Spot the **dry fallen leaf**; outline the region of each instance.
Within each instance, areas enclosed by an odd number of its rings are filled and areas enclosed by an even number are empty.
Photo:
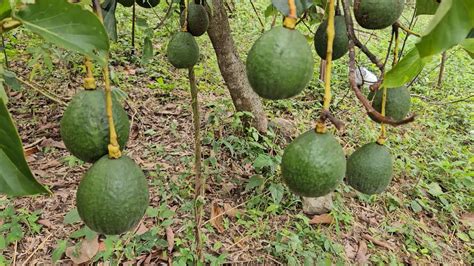
[[[148,229],[147,226],[143,223],[141,223],[139,227],[136,231],[136,235],[142,235],[147,232],[149,231],[149,227]]]
[[[234,208],[228,203],[224,203],[224,210],[227,216],[228,215],[230,217],[237,217],[235,216],[240,215],[244,212],[242,210],[235,208]]]
[[[52,222],[49,220],[40,219],[39,221],[38,219],[38,224],[40,224],[48,228],[52,228],[53,226]]]
[[[356,262],[359,264],[363,265],[367,264],[368,260],[367,253],[367,245],[365,241],[361,240],[360,239],[359,244],[358,251],[356,257]]]
[[[66,250],[66,256],[70,258],[75,264],[79,264],[88,262],[89,261],[96,255],[99,250],[99,247],[98,236],[97,236],[90,240],[86,239],[82,240],[77,250],[75,246],[69,247]]]
[[[313,216],[313,217],[309,222],[309,224],[330,224],[334,221],[333,217],[329,214],[323,214],[321,215],[317,215]]]
[[[174,247],[174,236],[175,236],[172,228],[171,227],[167,227],[166,230],[166,234],[168,245],[168,251],[171,253],[173,251]]]
[[[474,227],[474,213],[466,213],[462,215],[460,219],[462,223],[466,226]]]
[[[222,215],[224,212],[222,208],[220,207],[216,201],[213,201],[211,207],[211,218],[210,222],[213,226],[213,227],[217,229],[219,233],[223,233],[225,230],[223,226],[222,225],[223,219],[223,215]]]

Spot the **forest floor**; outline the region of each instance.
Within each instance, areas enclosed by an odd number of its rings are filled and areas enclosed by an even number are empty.
[[[470,58],[462,49],[456,48],[448,53],[444,85],[436,89],[439,59],[428,65],[411,87],[413,110],[418,116],[415,123],[389,130],[389,144],[395,159],[394,179],[386,192],[376,196],[364,196],[343,183],[333,194],[334,208],[328,215],[308,216],[303,213],[301,199],[290,193],[281,181],[279,164],[283,150],[290,140],[271,127],[268,134],[262,135],[252,128],[244,129],[240,120],[248,114],[234,112],[232,102],[220,75],[212,47],[207,37],[199,38],[202,57],[197,69],[203,141],[204,175],[207,179],[204,231],[207,263],[311,265],[352,264],[421,264],[472,265],[474,252],[473,105],[474,67]],[[145,171],[150,185],[151,202],[144,219],[134,231],[120,236],[98,236],[81,223],[75,208],[75,193],[82,175],[91,166],[70,155],[61,141],[59,124],[65,105],[76,92],[82,89],[83,70],[81,57],[44,44],[35,36],[20,30],[6,36],[11,68],[17,75],[60,99],[53,101],[27,86],[11,94],[9,108],[16,122],[27,153],[27,159],[38,180],[49,187],[54,195],[17,198],[0,197],[0,265],[21,264],[69,264],[93,260],[100,265],[131,264],[155,264],[172,260],[177,266],[192,262],[195,249],[193,203],[194,186],[193,171],[193,134],[191,110],[186,71],[173,69],[165,59],[166,44],[178,25],[176,15],[165,27],[155,32],[153,40],[155,55],[146,65],[140,59],[144,28],[138,27],[138,55],[131,56],[130,35],[130,12],[119,6],[119,43],[113,45],[112,76],[116,91],[127,95],[124,105],[132,121],[131,135],[126,151]],[[347,75],[347,58],[335,62],[333,111],[346,125],[345,132],[335,132],[348,155],[363,144],[376,139],[379,127],[369,119],[349,89]],[[322,83],[316,78],[320,71],[316,67],[315,77],[303,94],[290,100],[264,103],[270,119],[283,118],[295,126],[294,137],[314,126],[322,100]],[[261,33],[250,5],[246,2],[234,7],[231,20],[235,40],[242,58]],[[375,34],[360,32],[360,38],[369,42],[368,46],[382,57],[388,46],[389,30]],[[159,20],[139,9],[139,16],[147,18],[148,24],[153,25]],[[357,62],[374,70],[361,53]],[[257,8],[262,14],[266,7],[266,1],[256,1]],[[428,20],[421,18],[414,30],[421,30]],[[272,18],[263,18],[268,29]],[[310,36],[308,29],[301,25],[301,30]],[[411,38],[407,44],[409,49],[415,41]],[[163,2],[157,10],[162,16]],[[404,23],[412,14],[407,11]]]

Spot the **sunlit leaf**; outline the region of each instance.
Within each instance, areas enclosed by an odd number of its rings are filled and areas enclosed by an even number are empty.
[[[427,15],[431,15],[435,14],[437,9],[439,6],[439,1],[437,0],[416,0],[416,15],[422,15],[426,14]]]
[[[28,166],[25,158],[22,144],[18,134],[8,111],[2,99],[0,97],[0,193],[15,196],[29,195],[48,192],[43,186],[36,181]]]
[[[102,4],[101,4],[103,19],[104,17],[104,26],[110,39],[113,41],[117,41],[117,24],[115,14],[116,9],[117,5],[117,1],[115,0],[107,0]]]
[[[11,8],[9,0],[1,0],[0,3],[0,20],[3,20],[5,18],[10,17],[11,12]]]
[[[95,14],[85,9],[80,5],[68,3],[66,0],[37,0],[32,4],[24,5],[21,9],[15,12],[14,17],[22,22],[24,26],[33,32],[42,36],[45,40],[61,47],[87,55],[97,60],[102,64],[105,64],[107,55],[109,50],[109,43],[107,34],[104,27]]]
[[[474,26],[474,9],[472,0],[443,0],[425,32],[416,46],[419,52],[420,58],[432,56],[440,53],[462,42],[466,37]]]
[[[404,85],[412,80],[422,71],[426,61],[421,59],[417,50],[418,49],[414,48],[408,52],[396,66],[386,73],[384,78],[383,85],[388,88],[393,88],[400,87]]]

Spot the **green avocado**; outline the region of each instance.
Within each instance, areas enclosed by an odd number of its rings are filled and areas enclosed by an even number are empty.
[[[401,87],[397,88],[387,88],[387,96],[386,109],[385,116],[390,117],[396,121],[404,120],[408,114],[410,110],[411,106],[411,98],[409,90],[405,87]],[[372,104],[375,110],[381,113],[382,109],[383,89],[379,89],[375,94]]]
[[[147,181],[144,174],[137,164],[127,156],[123,156],[118,159],[111,159],[106,155],[99,160],[87,171],[79,185],[76,197],[76,203],[78,212],[81,218],[88,227],[99,233],[109,235],[115,235],[123,233],[135,227],[143,216],[149,204],[149,195]]]
[[[318,134],[314,130],[310,130],[298,137],[285,149],[281,165],[283,179],[291,191],[298,195],[308,197],[321,197],[333,191],[343,179],[346,171],[346,161],[343,149],[331,133]]]
[[[382,29],[392,25],[398,20],[404,10],[405,0],[354,0],[354,12],[355,18],[359,25],[367,29]]]
[[[194,37],[188,32],[177,32],[172,38],[168,45],[167,52],[167,56],[169,61],[174,67],[179,68],[189,68],[193,66],[198,62],[199,56],[199,48],[197,43]]]
[[[348,50],[348,44],[349,42],[345,20],[344,16],[335,16],[335,34],[333,48],[333,52],[332,59],[336,60],[340,58],[346,54]],[[316,32],[314,38],[314,43],[317,54],[323,59],[326,59],[327,49],[327,19],[321,23]]]
[[[117,2],[121,4],[121,5],[125,7],[129,7],[133,6],[133,2],[134,4],[135,0],[118,0]]]
[[[346,175],[348,184],[360,192],[371,195],[372,194],[377,194],[382,192],[387,188],[391,181],[392,177],[393,160],[389,150],[386,146],[381,145],[377,143],[368,143],[357,150],[347,159],[347,171]]]
[[[197,37],[201,36],[207,31],[209,24],[209,19],[208,14],[205,7],[202,5],[191,3],[188,8],[188,21],[187,28],[188,32]],[[181,15],[180,20],[181,25],[185,24],[184,23],[184,11]]]
[[[77,93],[72,99],[64,113],[60,123],[60,131],[62,139],[69,152],[78,158],[86,162],[95,162],[108,152],[109,136],[109,128],[105,105],[105,94],[103,90],[84,90]],[[130,125],[127,114],[123,108],[117,100],[113,97],[113,115],[115,127],[118,137],[118,142],[122,150],[128,141]]]
[[[136,3],[140,6],[144,8],[152,8],[157,6],[160,2],[160,0],[136,0]]]
[[[254,91],[261,97],[274,100],[290,98],[300,93],[309,83],[313,75],[314,62],[310,46],[309,46],[305,37],[300,32],[282,27],[276,27],[265,33],[255,42],[248,55],[246,66],[247,77]]]

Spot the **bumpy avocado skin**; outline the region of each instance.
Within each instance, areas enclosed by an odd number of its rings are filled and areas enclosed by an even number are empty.
[[[340,58],[346,54],[348,50],[348,42],[349,42],[345,20],[343,16],[336,16],[334,26],[335,24],[335,33],[332,59],[336,60]],[[326,59],[327,49],[327,19],[321,23],[316,32],[314,38],[314,43],[317,54],[323,59]]]
[[[405,0],[354,0],[354,13],[356,20],[361,27],[368,29],[382,29],[392,25],[396,22],[401,15],[404,9]]]
[[[136,0],[136,3],[140,6],[144,8],[152,8],[157,6],[160,2],[160,0]]]
[[[249,52],[246,65],[247,77],[254,91],[260,96],[267,99],[284,99],[292,97],[298,94],[307,86],[313,75],[313,71],[314,63],[311,50],[304,36],[296,30],[292,30],[282,27],[275,27],[261,36],[255,43]]]
[[[88,227],[97,232],[108,235],[115,235],[123,233],[135,227],[143,216],[149,204],[149,195],[147,181],[144,174],[137,164],[127,156],[123,156],[118,159],[109,159],[107,155],[99,160],[87,171],[79,185],[76,197],[76,202],[78,211],[81,218]]]
[[[121,5],[125,7],[129,7],[133,6],[133,2],[134,4],[135,0],[118,0],[117,2],[121,4]]]
[[[179,68],[189,68],[193,66],[198,62],[199,56],[199,48],[197,43],[192,35],[188,32],[177,32],[172,38],[168,45],[167,52],[167,56],[169,61],[174,67]]]
[[[397,88],[387,88],[387,98],[385,114],[388,117],[390,117],[396,121],[401,121],[407,116],[410,111],[411,105],[411,98],[409,90],[405,87],[401,87]],[[382,111],[383,89],[379,89],[375,94],[372,105],[373,105],[374,109],[380,112]]]
[[[191,3],[188,8],[188,20],[187,29],[189,33],[196,37],[202,36],[207,30],[209,26],[209,17],[205,7],[202,5]],[[181,15],[180,20],[181,25],[185,24],[184,23],[184,11]]]
[[[283,179],[292,192],[298,195],[308,197],[318,197],[323,196],[333,191],[343,179],[346,171],[346,161],[343,149],[333,135],[329,133],[322,134],[316,133],[313,129],[297,137],[285,150],[281,165]]]
[[[60,123],[60,131],[62,139],[67,149],[76,157],[86,162],[95,162],[108,152],[109,136],[109,128],[105,105],[105,94],[103,90],[85,90],[76,94],[72,99],[64,113]],[[119,102],[113,97],[113,116],[119,144],[122,150],[128,141],[129,135],[130,125],[127,114]]]
[[[390,183],[392,178],[393,160],[389,149],[386,147],[377,143],[368,143],[357,150],[347,159],[347,180],[348,184],[360,192],[371,195],[382,193],[387,188]]]

